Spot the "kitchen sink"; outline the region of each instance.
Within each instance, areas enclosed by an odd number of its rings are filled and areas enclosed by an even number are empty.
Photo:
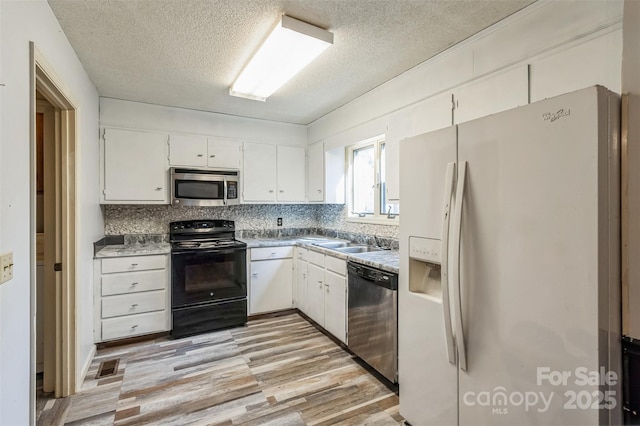
[[[344,242],[326,242],[322,243],[314,243],[314,245],[316,245],[320,247],[332,249],[339,248],[347,247],[351,244],[350,243]]]
[[[300,241],[305,241],[310,242],[313,244],[320,244],[317,242],[327,242],[328,238],[319,236],[307,236],[298,238]]]
[[[372,246],[368,246],[361,245],[357,246],[353,246],[341,247],[336,248],[336,251],[339,251],[345,253],[363,253],[370,252],[379,251],[384,250],[378,247]]]

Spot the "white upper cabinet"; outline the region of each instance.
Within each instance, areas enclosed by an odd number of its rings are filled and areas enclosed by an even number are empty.
[[[171,166],[178,167],[216,168],[233,169],[240,169],[240,162],[241,156],[240,152],[241,144],[239,140],[225,138],[196,135],[172,134],[169,137],[169,162]]]
[[[169,137],[169,162],[171,166],[194,167],[205,167],[207,164],[207,138],[203,136],[193,135],[179,135],[171,134]]]
[[[303,147],[280,146],[255,143],[244,143],[243,152],[243,202],[305,202],[306,174],[306,153]]]
[[[311,144],[308,148],[308,184],[307,189],[308,197],[308,201],[313,202],[320,202],[324,201],[324,146],[322,142]]]
[[[480,79],[459,87],[454,92],[455,107],[454,112],[454,125],[527,104],[529,100],[529,73],[527,64],[504,72],[493,74],[487,78]]]
[[[386,198],[390,201],[399,200],[399,160],[400,140],[442,128],[452,125],[452,93],[445,93],[425,100],[411,107],[396,113],[390,117],[385,141],[386,161]]]
[[[325,188],[324,186],[325,196],[324,201],[328,204],[345,204],[345,198],[346,184],[345,180],[346,176],[345,163],[345,147],[340,146],[325,152],[324,158],[325,176]]]
[[[239,140],[216,137],[208,137],[208,151],[207,166],[213,168],[221,168],[240,169],[241,155],[241,143]]]
[[[566,50],[562,50],[554,54],[536,59],[531,64],[530,82],[531,92],[531,103],[547,98],[598,84],[618,93],[621,93],[621,83],[622,65],[621,61],[603,60],[603,58],[620,58],[622,54],[622,31],[613,31],[596,38],[580,43]]]
[[[272,145],[253,143],[244,143],[243,152],[243,200],[254,202],[276,202],[276,146]]]
[[[306,155],[305,148],[301,147],[285,146],[277,146],[277,200],[283,202],[300,202],[305,201],[306,177]]]
[[[167,146],[168,134],[152,132],[105,128],[101,142],[103,158],[101,163],[102,171],[102,187],[101,202],[107,204],[168,204],[168,173]]]

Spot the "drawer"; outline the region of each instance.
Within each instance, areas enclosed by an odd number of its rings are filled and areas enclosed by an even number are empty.
[[[300,260],[308,260],[308,253],[309,251],[305,248],[298,247],[297,250],[297,258]]]
[[[157,291],[118,295],[110,296],[102,298],[102,304],[101,317],[105,318],[164,310],[167,308],[166,294],[165,290]]]
[[[105,275],[101,277],[101,295],[104,296],[119,294],[133,293],[152,290],[164,290],[167,286],[167,282],[166,269],[159,270],[138,272],[114,274]]]
[[[102,340],[106,340],[129,337],[149,333],[158,332],[166,330],[166,319],[167,311],[154,312],[111,318],[102,320]]]
[[[321,267],[324,267],[325,261],[325,255],[321,253],[315,251],[309,250],[308,253],[308,260],[311,264],[312,263]]]
[[[334,272],[343,276],[346,276],[346,261],[332,256],[326,255],[325,260],[325,267],[326,269]]]
[[[285,258],[293,258],[293,246],[281,246],[277,247],[251,248],[251,261],[260,260],[274,259]]]
[[[113,258],[103,258],[101,261],[101,272],[105,274],[109,273],[126,272],[160,269],[165,269],[167,266],[167,255],[153,255],[151,256],[137,256]]]

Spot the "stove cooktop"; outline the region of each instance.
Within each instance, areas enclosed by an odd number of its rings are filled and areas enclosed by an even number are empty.
[[[181,251],[188,250],[221,249],[228,248],[245,248],[246,244],[235,239],[235,225],[233,221],[214,219],[216,220],[194,220],[174,222],[170,223],[170,238],[172,250],[179,250]]]
[[[172,249],[200,249],[223,248],[229,248],[246,247],[246,243],[233,239],[221,239],[217,240],[199,240],[177,241],[172,243]]]

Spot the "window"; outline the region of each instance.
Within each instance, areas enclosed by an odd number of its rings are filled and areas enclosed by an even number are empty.
[[[349,166],[348,219],[354,221],[388,223],[397,223],[399,211],[399,203],[389,203],[386,198],[386,180],[385,143],[384,136],[379,136],[348,147],[347,151]]]

